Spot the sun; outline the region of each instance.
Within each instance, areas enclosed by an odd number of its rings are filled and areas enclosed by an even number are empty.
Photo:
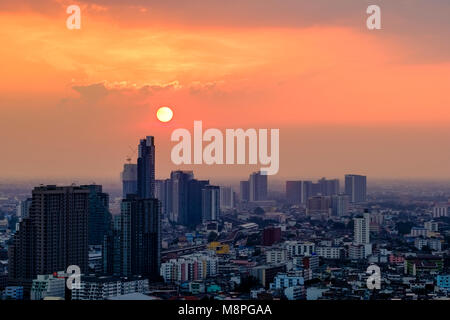
[[[164,122],[168,122],[172,119],[173,115],[173,111],[168,107],[160,107],[158,110],[156,115],[159,121]]]

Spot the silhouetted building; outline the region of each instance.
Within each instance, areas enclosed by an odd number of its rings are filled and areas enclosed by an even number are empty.
[[[250,190],[249,201],[262,201],[267,200],[267,191],[268,187],[267,180],[267,175],[260,174],[262,173],[260,172],[255,172],[250,175],[249,182]]]
[[[349,174],[345,176],[345,194],[349,195],[350,197],[350,202],[355,203],[367,202],[366,201],[366,185],[367,183],[366,176]]]
[[[108,232],[104,239],[104,243],[102,249],[103,271],[104,274],[111,275],[119,276],[123,274],[122,269],[122,244],[121,237],[122,233],[121,224],[121,215],[117,215],[113,217],[111,229]]]
[[[164,180],[155,180],[155,197],[161,201],[161,207],[162,217],[167,218],[169,218],[172,211],[172,184],[171,179],[166,179]]]
[[[88,241],[89,245],[103,245],[104,237],[107,233],[110,227],[111,223],[111,215],[109,209],[109,195],[102,192],[102,185],[83,185],[82,188],[86,188],[90,191],[89,196],[89,213],[88,222],[89,226],[88,237]]]
[[[89,189],[76,186],[63,187],[51,186],[39,186],[32,191],[32,202],[29,213],[29,217],[23,219],[20,223],[12,244],[9,249],[9,281],[16,285],[23,285],[27,294],[31,288],[31,282],[38,275],[52,274],[53,272],[64,271],[71,265],[76,265],[80,267],[82,273],[88,271],[88,233]]]
[[[249,201],[250,197],[250,186],[249,181],[240,181],[240,200],[243,201]]]
[[[155,280],[159,275],[160,259],[161,237],[161,214],[160,201],[157,199],[142,199],[134,195],[130,195],[122,201],[121,208],[121,217],[120,221],[121,227],[121,238],[122,264],[121,271],[124,276],[135,275],[141,275]]]
[[[313,185],[312,181],[302,181],[302,204],[306,204],[308,199],[313,196],[316,194],[313,191]]]
[[[286,198],[288,203],[291,204],[299,204],[301,203],[302,195],[302,181],[286,181]]]
[[[170,218],[171,221],[176,222],[183,225],[187,224],[188,214],[188,182],[193,179],[193,171],[172,171],[171,174],[172,196],[172,212]]]
[[[155,182],[155,151],[154,136],[148,136],[144,139],[141,139],[138,148],[137,173],[138,180],[137,191],[138,196],[143,199],[147,199],[154,198]]]

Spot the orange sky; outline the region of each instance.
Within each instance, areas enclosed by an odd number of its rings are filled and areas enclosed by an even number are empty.
[[[413,37],[414,30],[407,34],[388,20],[381,32],[364,29],[365,15],[361,10],[361,24],[335,21],[329,24],[321,17],[307,25],[284,25],[262,11],[258,11],[265,24],[224,14],[216,25],[202,15],[183,16],[164,7],[143,6],[141,2],[123,7],[103,1],[82,1],[82,30],[65,29],[65,1],[41,1],[41,7],[22,0],[23,6],[11,7],[0,1],[1,78],[0,83],[0,176],[9,178],[44,177],[116,178],[131,146],[135,147],[140,137],[154,134],[157,145],[157,176],[164,177],[177,168],[170,163],[170,134],[177,126],[192,130],[193,120],[202,120],[204,127],[231,128],[280,128],[281,148],[279,177],[316,177],[324,175],[340,177],[349,172],[363,173],[373,177],[450,178],[450,111],[450,58],[441,55],[436,43],[442,35],[437,32],[429,44]],[[254,167],[214,167],[192,167],[199,177],[244,177]],[[172,106],[175,116],[171,123],[164,125],[156,122],[155,113],[160,105]],[[427,55],[423,54],[423,46],[428,46]],[[299,20],[308,15],[299,12]]]

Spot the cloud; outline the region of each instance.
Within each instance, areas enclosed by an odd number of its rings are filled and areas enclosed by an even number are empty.
[[[83,86],[72,86],[72,89],[79,93],[82,99],[86,99],[88,101],[96,102],[102,98],[107,96],[109,92],[107,88],[105,87],[104,83],[94,83],[96,84],[92,84]]]

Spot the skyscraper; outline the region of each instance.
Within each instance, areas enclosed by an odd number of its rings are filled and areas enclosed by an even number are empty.
[[[370,215],[367,211],[363,215],[359,215],[354,218],[354,244],[359,245],[365,245],[370,243]]]
[[[286,200],[287,200],[289,204],[299,204],[301,203],[302,193],[302,181],[286,181]]]
[[[172,184],[171,179],[167,179],[163,180],[155,180],[155,197],[159,200],[161,201],[161,207],[162,217],[167,218],[169,218],[172,211]]]
[[[247,181],[240,181],[240,200],[243,201],[249,201],[250,197],[250,187],[248,179]]]
[[[170,220],[183,225],[187,224],[188,210],[188,181],[193,179],[193,171],[172,171],[171,174],[172,196],[172,215],[170,216]]]
[[[141,139],[138,148],[137,173],[138,180],[137,183],[137,193],[139,197],[143,199],[147,199],[154,198],[155,182],[155,153],[154,136],[148,136],[144,139]]]
[[[223,210],[232,209],[234,208],[235,198],[235,193],[231,187],[220,187],[220,209]]]
[[[353,259],[358,259],[365,258],[372,253],[372,247],[370,241],[370,215],[367,210],[361,215],[359,215],[354,218],[354,240],[352,244],[349,249],[349,257]]]
[[[316,194],[313,193],[313,185],[312,181],[302,181],[302,204],[306,204],[308,199]]]
[[[121,215],[113,216],[112,223],[111,227],[107,234],[104,238],[104,243],[102,249],[103,271],[104,274],[118,276],[122,275],[122,242]]]
[[[88,208],[89,212],[88,219],[88,241],[89,245],[103,245],[104,237],[107,233],[110,227],[111,223],[111,215],[109,209],[109,195],[102,192],[102,185],[84,185],[80,187],[89,189],[89,203]]]
[[[355,203],[367,202],[366,201],[366,185],[367,181],[366,176],[358,175],[348,174],[346,175],[345,176],[345,194],[349,195],[350,197],[350,202]]]
[[[183,225],[190,227],[194,227],[202,222],[202,207],[203,201],[202,203],[203,192],[204,188],[209,185],[209,180],[200,180],[192,179],[188,181],[188,206],[187,215]]]
[[[328,180],[324,178],[323,178],[318,181],[319,187],[320,185],[319,192],[324,196],[328,196],[337,195],[339,192],[340,187],[339,186],[339,179],[334,179]]]
[[[69,265],[78,265],[82,273],[88,271],[88,235],[89,189],[75,186],[64,187],[50,186],[35,187],[32,193],[32,203],[30,208],[29,217],[23,219],[19,225],[19,231],[15,234],[14,239],[9,251],[9,274],[10,282],[19,285],[24,285],[26,292],[30,289],[31,281],[39,274],[43,275],[66,270]]]
[[[217,186],[208,185],[203,188],[202,193],[202,218],[203,222],[212,221],[216,221],[219,219],[220,211],[220,188]]]
[[[150,279],[155,279],[159,276],[160,259],[161,237],[161,215],[160,200],[152,198],[143,199],[135,195],[130,195],[122,201],[121,208],[121,247],[122,253],[121,258],[122,262],[121,273],[126,276],[133,275],[141,275]]]
[[[124,164],[124,168],[122,173],[121,174],[122,185],[123,193],[123,199],[124,197],[125,199],[128,194],[137,194],[137,164],[133,164],[129,163],[128,164]]]
[[[264,175],[260,173],[262,172],[255,172],[250,175],[249,181],[250,191],[249,201],[262,201],[267,200],[267,175]]]

